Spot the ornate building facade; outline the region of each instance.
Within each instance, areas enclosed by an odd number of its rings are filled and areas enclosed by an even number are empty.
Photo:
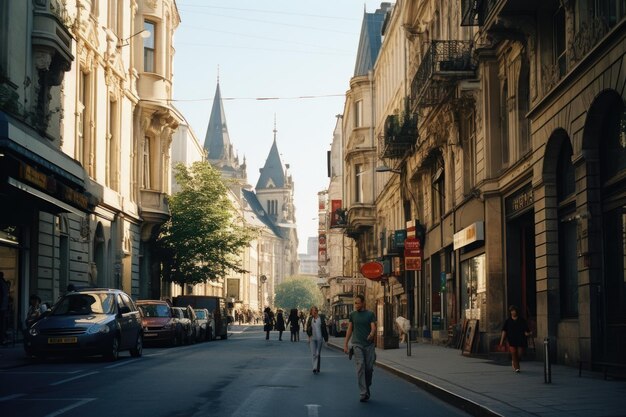
[[[382,301],[394,305],[393,314],[407,314],[419,336],[455,343],[466,320],[475,320],[479,330],[472,349],[493,354],[508,305],[515,304],[530,323],[536,340],[550,339],[553,355],[560,363],[592,366],[595,361],[623,363],[626,293],[624,274],[624,206],[626,162],[623,61],[626,50],[626,11],[622,2],[577,0],[522,3],[508,0],[460,1],[435,0],[420,2],[398,0],[385,17],[382,46],[373,69],[374,126],[377,158],[389,173],[374,181],[376,205],[370,233],[378,237],[372,244],[355,234],[359,262],[388,257],[398,266],[385,273],[390,284],[397,280],[397,296],[392,287]],[[408,263],[403,242],[413,232],[421,242],[420,264]],[[348,146],[345,151],[347,196],[358,194],[356,172],[347,177],[352,153],[363,149]],[[346,143],[350,144],[352,101],[352,90],[346,101],[344,128]],[[360,203],[348,196],[347,213],[364,211]],[[348,215],[347,233],[353,235],[357,217]]]
[[[69,284],[122,288],[135,297],[159,297],[160,276],[152,245],[158,228],[169,216],[165,198],[169,190],[169,149],[172,133],[182,118],[167,104],[171,96],[172,70],[172,37],[180,21],[175,1],[76,1],[39,0],[31,2],[4,2],[0,8],[0,46],[3,176],[4,210],[9,210],[8,199],[17,203],[6,216],[2,231],[1,268],[12,282],[12,321],[18,327],[28,306],[28,294],[37,292],[45,302],[54,302]]]

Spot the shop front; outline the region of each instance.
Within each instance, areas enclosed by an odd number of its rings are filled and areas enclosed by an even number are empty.
[[[9,284],[10,309],[7,315],[7,328],[15,334],[20,330],[30,294],[37,293],[44,302],[53,302],[58,292],[58,283],[53,282],[58,275],[59,243],[55,238],[61,225],[57,215],[71,213],[84,218],[94,207],[90,194],[85,191],[84,171],[78,163],[50,145],[48,139],[40,136],[29,127],[0,111],[0,219],[0,270]]]

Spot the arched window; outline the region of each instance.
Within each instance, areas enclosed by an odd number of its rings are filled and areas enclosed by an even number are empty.
[[[557,195],[559,218],[558,230],[559,234],[559,281],[561,318],[572,318],[578,316],[578,278],[577,263],[578,245],[576,209],[575,194],[575,178],[574,167],[571,160],[573,153],[569,138],[563,137],[556,168]]]

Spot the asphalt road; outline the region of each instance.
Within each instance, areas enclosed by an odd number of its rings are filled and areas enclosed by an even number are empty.
[[[266,341],[260,327],[235,326],[228,339],[176,348],[157,347],[144,349],[143,358],[132,358],[125,352],[117,362],[106,362],[99,358],[77,359],[55,359],[34,363],[0,372],[0,417],[54,417],[59,416],[126,417],[272,416],[280,417],[355,416],[453,416],[466,414],[397,377],[380,369],[375,369],[370,402],[360,404],[354,365],[342,352],[325,347],[322,352],[321,374],[313,375],[308,345],[304,335],[298,343],[290,342],[288,331],[283,336],[283,341],[277,341],[277,331],[271,334],[272,340]]]

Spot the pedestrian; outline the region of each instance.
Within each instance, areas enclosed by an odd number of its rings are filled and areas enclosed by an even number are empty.
[[[299,328],[300,330],[299,321],[298,311],[296,308],[292,308],[288,317],[287,324],[290,328],[291,336],[291,341],[294,342],[299,341]]]
[[[317,374],[320,372],[321,350],[324,342],[328,342],[328,334],[324,315],[319,314],[318,308],[315,306],[310,307],[310,313],[306,325],[306,331],[312,355],[313,374]]]
[[[274,320],[273,313],[269,307],[264,308],[263,324],[264,322],[264,330],[266,333],[266,340],[269,340],[269,334],[272,329],[273,331],[274,324]]]
[[[375,351],[374,338],[376,334],[377,323],[375,313],[365,309],[365,300],[363,295],[356,295],[354,299],[354,310],[350,313],[348,326],[344,343],[344,352],[355,358],[355,362],[360,393],[360,401],[365,402],[369,400],[370,396],[370,387],[372,382],[373,368],[376,356]],[[352,345],[350,350],[348,346],[350,340]]]
[[[7,320],[9,308],[9,286],[8,282],[4,279],[4,272],[0,271],[0,344],[4,344],[6,336],[7,326]]]
[[[509,307],[509,316],[503,325],[500,342],[501,347],[506,339],[507,340],[509,353],[511,354],[512,360],[512,367],[516,373],[520,373],[520,367],[519,362],[527,345],[527,337],[532,334],[525,319],[519,316],[518,309],[514,304]]]
[[[282,341],[282,335],[286,328],[285,326],[285,322],[282,309],[278,309],[276,314],[275,331],[276,329],[279,333],[279,341]]]
[[[305,326],[305,322],[306,320],[305,315],[303,311],[301,311],[299,315],[300,320],[302,329],[304,333],[306,330]]]
[[[33,293],[29,298],[29,307],[27,313],[25,322],[26,326],[26,329],[29,329],[34,323],[40,319],[42,315],[47,309],[45,304],[42,304],[40,297]]]
[[[402,316],[398,316],[395,321],[400,337],[400,342],[403,343],[407,341],[407,337],[409,333],[410,329],[410,321]]]

